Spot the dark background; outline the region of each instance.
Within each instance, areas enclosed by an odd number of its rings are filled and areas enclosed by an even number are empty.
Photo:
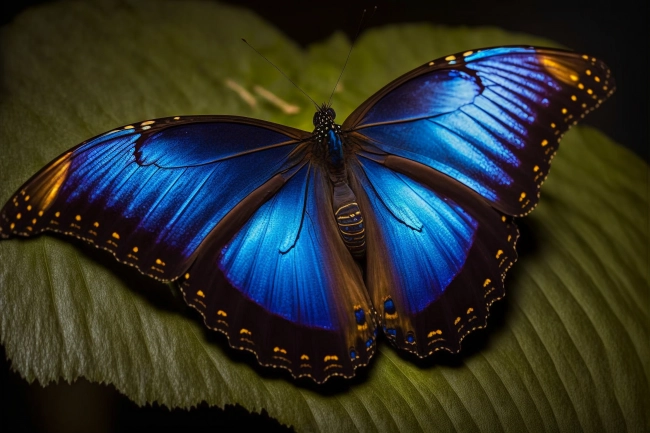
[[[247,0],[226,2],[250,8],[303,46],[324,39],[337,30],[343,30],[351,37],[358,27],[361,10],[375,5],[379,7],[369,24],[370,28],[393,23],[427,22],[435,24],[477,26],[496,26],[507,30],[528,33],[547,38],[572,49],[598,57],[609,65],[617,81],[617,91],[611,99],[585,119],[585,123],[596,127],[647,161],[650,157],[648,135],[648,49],[647,6],[640,3],[595,0],[587,2],[529,0],[494,2],[475,0],[453,1],[428,1],[426,6],[398,2],[306,1],[270,1]],[[253,430],[280,431],[286,430],[266,415],[250,414],[240,407],[229,407],[225,410],[203,406],[189,411],[173,410],[158,406],[139,408],[109,385],[92,384],[82,379],[73,384],[31,385],[13,372],[2,348],[0,352],[0,385],[3,401],[0,405],[0,424],[12,431],[50,431],[83,432],[128,431],[152,426],[190,430],[209,429],[215,431]],[[26,9],[48,1],[44,0],[18,0],[3,4],[0,14],[0,24],[6,24]]]

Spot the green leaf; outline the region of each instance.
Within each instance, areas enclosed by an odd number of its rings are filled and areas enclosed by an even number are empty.
[[[382,343],[373,363],[352,381],[334,380],[323,388],[290,380],[286,374],[258,367],[253,356],[228,349],[225,339],[203,328],[200,318],[184,305],[175,291],[115,262],[111,255],[62,236],[0,241],[0,337],[14,368],[28,381],[74,380],[82,375],[94,382],[110,383],[139,405],[154,401],[171,407],[191,407],[205,400],[211,405],[239,404],[254,413],[266,409],[272,417],[301,431],[541,431],[647,431],[650,426],[647,409],[650,393],[650,330],[648,316],[648,165],[592,128],[576,128],[565,136],[537,210],[521,221],[520,259],[506,278],[507,298],[496,305],[487,330],[473,335],[461,356],[417,362]],[[60,153],[87,138],[127,123],[164,116],[208,113],[246,115],[310,129],[313,106],[303,95],[238,39],[242,34],[317,101],[327,101],[349,46],[344,36],[336,35],[304,52],[282,34],[245,10],[201,2],[143,1],[135,2],[68,2],[52,4],[27,12],[2,29],[0,201],[7,201],[23,181]],[[551,45],[548,41],[493,29],[465,29],[412,25],[368,31],[359,41],[333,102],[341,120],[382,85],[419,64],[449,53],[485,46],[521,43]],[[301,109],[297,114],[286,114],[279,105],[261,97],[257,85]],[[256,99],[253,107],[243,88]]]

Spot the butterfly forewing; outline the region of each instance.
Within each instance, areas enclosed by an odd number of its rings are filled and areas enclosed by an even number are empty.
[[[608,66],[594,58],[565,51],[527,47],[501,47],[465,52],[435,60],[399,78],[381,90],[358,108],[344,123],[343,129],[351,137],[358,138],[366,151],[393,154],[422,163],[443,173],[472,188],[503,213],[516,216],[525,215],[533,209],[538,200],[538,190],[549,171],[550,163],[562,134],[610,95],[615,88]]]
[[[65,153],[25,183],[0,213],[0,229],[3,237],[18,235],[28,236],[48,230],[75,236],[111,252],[121,261],[137,267],[141,272],[161,280],[175,279],[187,269],[194,251],[222,218],[244,198],[278,172],[296,163],[290,156],[303,132],[287,128],[281,132],[266,126],[271,124],[232,117],[201,116],[197,117],[159,119],[126,126],[94,138]],[[257,170],[249,171],[250,166],[257,166]]]

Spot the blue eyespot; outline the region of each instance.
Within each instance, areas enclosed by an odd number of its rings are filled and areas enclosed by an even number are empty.
[[[354,314],[355,314],[356,322],[359,325],[363,325],[366,321],[365,313],[363,309],[361,308],[357,308],[359,309],[355,309]]]
[[[393,300],[391,298],[387,298],[384,302],[384,309],[385,313],[390,315],[395,314],[396,310]]]

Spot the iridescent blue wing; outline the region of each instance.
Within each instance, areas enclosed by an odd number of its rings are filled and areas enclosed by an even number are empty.
[[[353,185],[366,222],[367,262],[366,284],[386,336],[397,346],[420,356],[426,356],[440,349],[457,352],[464,337],[473,330],[485,326],[490,304],[504,296],[503,281],[506,271],[516,259],[515,243],[519,233],[510,218],[495,210],[476,192],[445,175],[421,164],[397,156],[359,155],[352,165]]]
[[[460,53],[430,62],[390,83],[358,108],[344,123],[342,129],[356,156],[350,161],[353,186],[367,221],[367,287],[385,333],[399,347],[423,357],[442,348],[456,353],[465,335],[473,329],[485,326],[490,304],[504,295],[503,282],[506,271],[516,259],[515,242],[519,234],[511,218],[531,212],[538,200],[538,190],[547,174],[560,138],[567,129],[612,93],[614,84],[606,65],[596,59],[564,51],[529,47],[502,47]]]
[[[515,216],[525,215],[533,209],[538,200],[538,191],[550,168],[550,163],[563,133],[587,113],[594,109],[614,91],[614,83],[607,66],[594,58],[565,51],[530,47],[499,47],[461,53],[430,62],[393,81],[355,110],[343,125],[343,130],[367,152],[393,154],[422,163],[447,175],[472,188],[502,212]]]
[[[261,364],[288,369],[294,377],[307,376],[320,383],[335,375],[353,377],[356,368],[367,364],[375,349],[376,324],[375,315],[364,285],[360,268],[351,257],[341,239],[332,213],[331,188],[325,171],[319,165],[306,164],[283,174],[280,182],[285,185],[252,215],[233,238],[220,235],[230,232],[228,217],[219,225],[212,236],[199,248],[198,257],[182,280],[181,286],[187,302],[199,310],[210,328],[222,331],[227,335],[231,346],[253,352]]]
[[[279,173],[299,163],[303,157],[301,141],[310,135],[298,130],[252,119],[224,116],[196,116],[157,119],[123,127],[91,139],[66,152],[27,181],[0,212],[0,235],[4,238],[16,235],[29,236],[48,230],[75,236],[113,253],[116,258],[159,280],[170,281],[182,275],[195,257],[195,252],[215,226],[244,199],[265,184],[281,187]],[[275,192],[267,186],[264,194],[257,194],[258,201],[246,202],[254,209]]]

